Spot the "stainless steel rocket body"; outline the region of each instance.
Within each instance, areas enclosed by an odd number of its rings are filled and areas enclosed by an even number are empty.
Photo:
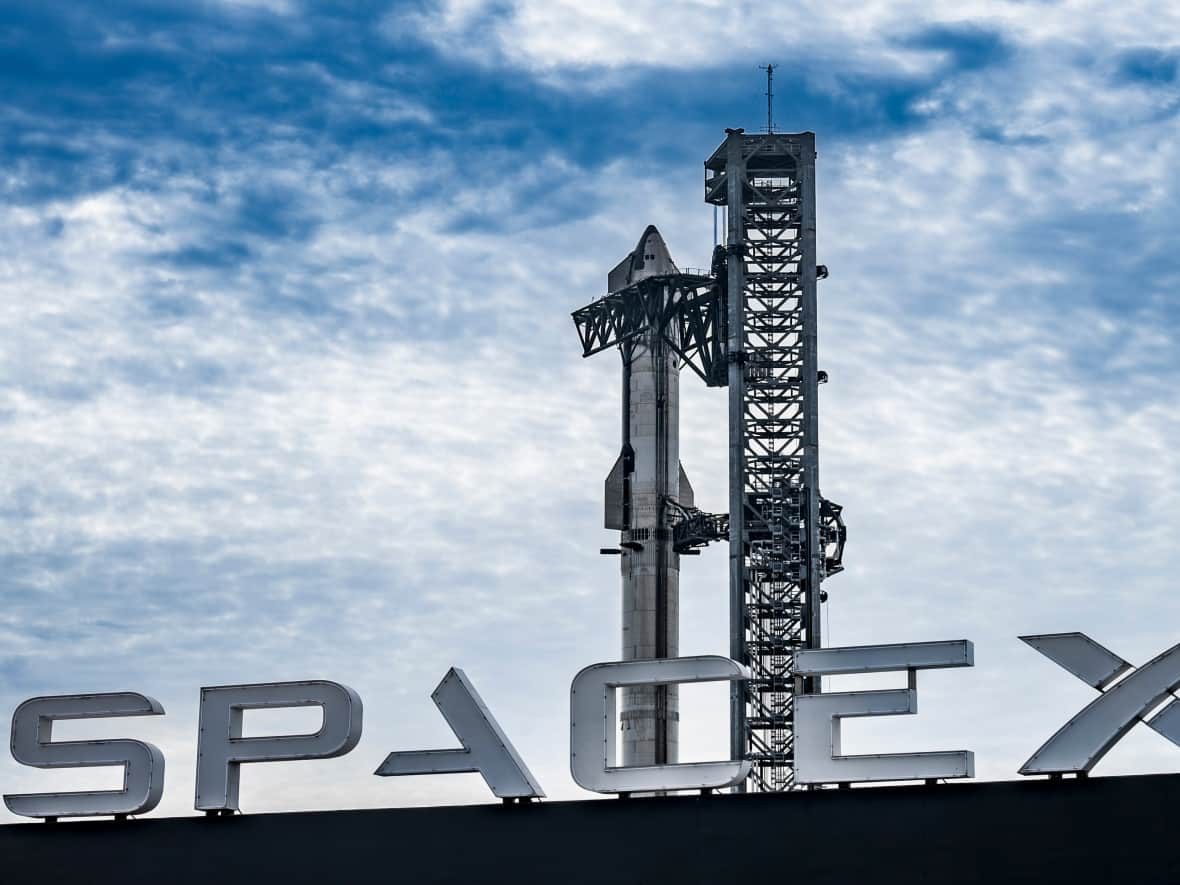
[[[691,503],[691,491],[679,461],[679,358],[658,331],[649,331],[620,346],[623,360],[623,404],[622,451],[606,482],[606,527],[621,529],[622,627],[622,658],[628,660],[678,656],[679,556],[673,549],[672,526],[676,503]],[[678,744],[678,693],[675,686],[641,686],[621,690],[622,765],[649,765],[676,762]],[[608,275],[608,291],[617,292],[648,278],[679,274],[657,229],[649,225],[635,249]]]
[[[680,501],[679,418],[679,360],[657,334],[649,334],[624,351],[624,383],[628,385],[628,426],[634,468],[629,481],[630,527],[623,531],[622,580],[622,659],[678,657],[679,589],[679,557],[673,550],[669,501]],[[675,686],[645,686],[622,689],[621,720],[623,765],[650,765],[677,761],[678,738],[678,693]]]

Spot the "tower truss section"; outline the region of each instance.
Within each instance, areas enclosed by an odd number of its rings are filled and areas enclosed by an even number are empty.
[[[750,667],[753,679],[733,685],[731,700],[731,752],[754,762],[747,789],[780,792],[793,788],[795,681],[792,668],[796,650],[821,646],[821,581],[839,569],[845,533],[838,506],[821,500],[818,482],[818,394],[816,280],[827,271],[817,266],[813,133],[748,135],[736,128],[706,162],[705,201],[727,209],[725,322],[729,425],[730,656]],[[803,692],[819,691],[819,685],[808,679],[799,683]]]
[[[709,386],[724,386],[727,382],[724,352],[725,307],[714,278],[706,274],[674,273],[647,278],[603,297],[573,312],[572,316],[586,357],[636,340],[648,332],[658,333],[678,357]]]

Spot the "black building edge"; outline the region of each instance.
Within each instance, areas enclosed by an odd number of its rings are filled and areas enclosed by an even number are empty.
[[[219,883],[513,883],[645,885],[787,881],[817,885],[887,885],[891,883],[1180,883],[1180,856],[1171,848],[1180,807],[1180,774],[1079,779],[978,782],[771,794],[685,796],[638,799],[193,817],[0,825],[0,881],[7,883]],[[768,869],[783,873],[768,881]]]

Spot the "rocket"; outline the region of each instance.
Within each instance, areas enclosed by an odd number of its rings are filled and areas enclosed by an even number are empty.
[[[622,449],[605,482],[605,528],[620,530],[620,567],[622,582],[622,659],[678,657],[679,556],[673,549],[673,526],[679,507],[693,507],[693,492],[679,459],[679,389],[680,359],[658,330],[650,330],[620,345],[622,356]],[[678,689],[674,686],[642,686],[622,689],[620,727],[624,766],[676,763],[678,744]],[[657,227],[648,225],[635,248],[608,274],[608,293],[618,292],[646,278],[680,274]]]

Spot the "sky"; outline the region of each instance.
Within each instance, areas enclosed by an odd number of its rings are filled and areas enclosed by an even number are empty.
[[[846,571],[827,582],[826,645],[971,638],[976,667],[920,674],[919,716],[859,721],[845,728],[846,752],[974,749],[979,778],[1005,779],[1094,692],[1016,639],[1019,634],[1080,630],[1137,665],[1179,641],[1180,332],[1180,6],[1163,2],[795,2],[793,10],[744,0],[436,0],[326,4],[300,0],[110,0],[96,5],[7,0],[0,9],[0,722],[31,695],[132,690],[158,698],[165,717],[57,725],[55,738],[133,737],[158,743],[168,759],[162,815],[191,814],[200,686],[320,678],[352,685],[366,703],[363,740],[342,759],[243,767],[243,812],[490,801],[478,775],[386,779],[371,776],[388,751],[458,745],[428,696],[450,665],[463,667],[552,799],[589,798],[568,775],[568,683],[582,666],[619,657],[619,561],[602,555],[601,487],[618,451],[619,366],[612,352],[583,361],[569,312],[603,294],[607,272],[654,222],[680,265],[707,265],[714,236],[701,165],[731,127],[765,124],[763,64],[774,62],[778,129],[816,132],[819,258],[832,273],[820,286],[821,486],[849,524]],[[725,400],[684,374],[681,457],[704,509],[725,510]],[[727,652],[725,550],[683,563],[681,654]],[[727,754],[723,687],[683,690],[683,757],[703,760]],[[1180,750],[1138,726],[1098,766],[1095,775],[1178,770]],[[43,773],[1,758],[0,793],[117,787],[118,769]],[[314,715],[250,713],[246,733],[314,726]]]

